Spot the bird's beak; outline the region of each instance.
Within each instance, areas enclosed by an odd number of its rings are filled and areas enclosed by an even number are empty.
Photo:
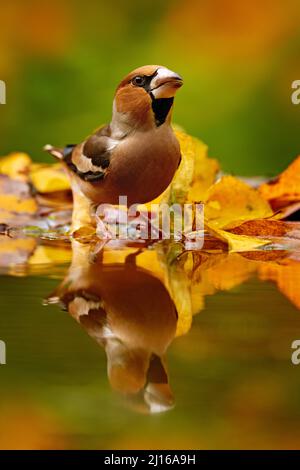
[[[176,73],[164,67],[159,67],[154,77],[151,82],[151,88],[150,90],[155,99],[165,98],[169,98],[173,97],[178,89],[183,85],[183,81],[181,77]]]

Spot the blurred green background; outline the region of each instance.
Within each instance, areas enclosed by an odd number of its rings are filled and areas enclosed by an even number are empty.
[[[291,104],[291,83],[300,77],[299,49],[300,41],[300,1],[296,0],[171,0],[145,2],[116,0],[112,2],[104,1],[54,0],[48,3],[41,0],[12,0],[0,3],[0,78],[7,82],[7,104],[0,107],[0,155],[15,150],[27,151],[36,160],[52,161],[40,150],[45,143],[62,144],[80,141],[94,128],[110,119],[113,93],[118,81],[133,68],[149,63],[163,64],[183,75],[185,84],[176,99],[174,120],[189,132],[205,141],[209,145],[210,155],[219,159],[225,171],[235,174],[277,174],[300,152],[299,131],[300,107]]]

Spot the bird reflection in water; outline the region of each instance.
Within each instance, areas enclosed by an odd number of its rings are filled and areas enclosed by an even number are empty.
[[[169,382],[165,354],[175,336],[178,317],[175,305],[163,279],[155,251],[148,250],[144,252],[136,248],[129,250],[105,250],[90,260],[90,246],[73,241],[72,262],[67,275],[55,292],[47,299],[47,303],[59,303],[105,351],[107,358],[107,374],[112,389],[126,396],[132,406],[142,412],[153,413],[165,411],[174,406],[174,398]]]

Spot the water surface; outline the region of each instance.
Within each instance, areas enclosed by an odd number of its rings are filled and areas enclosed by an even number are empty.
[[[207,254],[201,259],[190,254],[172,263],[154,250],[106,251],[102,258],[91,263],[86,255],[86,247],[65,248],[65,262],[31,264],[30,268],[2,268],[0,288],[0,338],[6,342],[8,364],[0,366],[0,402],[1,448],[23,448],[46,449],[58,448],[91,449],[179,448],[190,449],[241,448],[298,448],[300,440],[300,367],[291,363],[291,342],[300,338],[299,289],[300,268],[297,261],[283,255],[272,260],[251,259],[241,254]]]

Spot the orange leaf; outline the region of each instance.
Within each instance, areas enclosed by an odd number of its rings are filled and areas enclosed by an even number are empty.
[[[261,185],[259,189],[261,195],[268,201],[281,200],[280,204],[283,206],[287,205],[289,201],[296,201],[300,200],[300,156],[298,156],[288,167],[285,171],[284,170],[275,181],[267,183]]]
[[[299,287],[300,283],[300,264],[298,261],[287,259],[278,264],[272,263],[262,263],[259,269],[259,276],[261,280],[266,281],[272,281],[276,283],[278,288],[296,307],[300,309],[300,291]]]

